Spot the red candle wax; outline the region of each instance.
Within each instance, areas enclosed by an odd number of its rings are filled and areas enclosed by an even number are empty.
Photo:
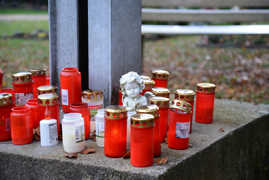
[[[38,94],[37,93],[37,89],[39,86],[46,85],[46,71],[41,69],[35,69],[31,70],[32,75],[32,79],[33,95],[34,98],[37,98]]]
[[[12,98],[12,94],[8,93],[0,93],[0,141],[6,141],[11,139],[10,122],[10,117],[11,109],[13,105]]]
[[[168,80],[170,73],[168,71],[162,70],[153,70],[152,73],[152,80],[156,81],[155,82],[155,87],[159,87],[166,88],[168,87]]]

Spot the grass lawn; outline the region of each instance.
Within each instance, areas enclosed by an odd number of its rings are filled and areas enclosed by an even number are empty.
[[[144,49],[144,74],[150,75],[151,70],[157,68],[165,69],[171,72],[171,77],[169,83],[169,88],[173,90],[179,88],[189,88],[194,89],[196,83],[206,81],[216,83],[217,87],[216,96],[219,98],[226,98],[257,103],[269,103],[269,49],[255,49],[233,48],[202,48],[196,45],[201,40],[201,36],[175,36],[156,40],[145,40]],[[26,71],[32,68],[48,67],[49,59],[49,44],[48,40],[32,40],[10,39],[8,40],[0,39],[0,67],[5,73],[6,86],[11,88],[11,76],[13,72]],[[28,21],[0,22],[0,35],[5,34],[11,34],[18,31],[23,32],[31,32],[38,29],[48,30],[48,21]]]
[[[6,8],[8,9],[0,9],[0,15],[3,14],[48,14],[48,11],[47,10],[43,10],[27,9],[10,9]]]

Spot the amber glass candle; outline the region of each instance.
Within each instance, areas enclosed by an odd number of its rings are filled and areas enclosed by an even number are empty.
[[[130,161],[133,166],[139,167],[143,167],[150,166],[153,164],[154,149],[153,147],[154,137],[154,116],[150,114],[136,114],[131,117],[131,148],[130,146],[131,151],[130,153],[131,157]]]
[[[31,118],[33,123],[33,128],[37,128],[39,127],[40,119],[41,121],[40,112],[40,106],[38,104],[38,100],[36,99],[32,99],[28,100],[26,104],[24,105],[30,109]]]
[[[170,93],[169,89],[165,88],[152,88],[152,92],[155,96],[159,96],[169,98],[170,97]]]
[[[57,123],[58,137],[60,136],[60,128],[59,111],[59,104],[58,95],[54,94],[42,94],[38,96],[38,103],[41,111],[39,119],[41,120],[44,119],[56,119]]]
[[[185,89],[177,89],[175,95],[175,99],[182,100],[187,102],[191,104],[192,105],[190,126],[190,133],[192,132],[192,128],[193,112],[193,108],[194,102],[195,92],[193,90]]]
[[[160,121],[160,141],[163,142],[164,142],[165,138],[167,134],[168,124],[168,115],[169,103],[169,99],[164,97],[155,96],[150,99],[150,104],[154,104],[158,106],[159,107]]]
[[[10,117],[11,109],[13,105],[12,98],[12,94],[8,93],[0,93],[0,141],[6,141],[11,139],[10,122]]]
[[[159,87],[166,88],[168,87],[168,80],[170,73],[168,71],[162,70],[153,70],[152,73],[152,80],[156,81],[155,82],[155,87]]]
[[[13,82],[12,82],[15,95],[16,103],[17,106],[20,106],[25,105],[28,100],[33,98],[33,95],[32,90],[33,92],[32,85],[32,74],[29,72],[18,72],[20,73],[13,74],[12,79],[13,77]]]
[[[65,113],[69,112],[70,105],[72,104],[76,104],[81,103],[81,74],[78,70],[77,68],[71,67],[67,67],[62,70],[60,74],[60,78],[61,94],[62,108]]]
[[[12,108],[12,111],[10,116],[11,126],[11,135],[12,143],[16,145],[22,145],[31,143],[33,139],[33,123],[31,117],[30,109],[24,106],[18,106],[20,107],[16,107]]]
[[[159,113],[159,109],[157,105],[149,105],[147,106],[141,106],[136,109],[136,112],[139,114],[150,114],[154,116],[154,135],[153,139],[154,149],[154,156],[157,157],[161,155],[161,149],[160,132],[160,122]]]
[[[88,108],[88,104],[86,103],[81,103],[79,104],[71,104],[70,110],[71,114],[72,112],[76,113],[80,113],[82,116],[84,120],[84,128],[85,140],[89,139],[90,131],[90,113]]]
[[[196,97],[196,109],[195,118],[196,122],[200,123],[204,123],[208,124],[213,122],[214,101],[215,95],[215,88],[216,88],[215,84],[207,83],[199,83],[197,84]]]
[[[125,107],[121,106],[115,106],[111,105],[113,106],[108,106],[105,110],[105,133],[104,148],[104,152],[106,156],[116,158],[121,157],[126,153],[127,141],[127,111]]]
[[[190,129],[191,111],[192,107],[190,103],[189,103],[185,101],[177,100],[173,102],[174,104],[170,106],[169,113],[169,120],[168,141],[168,147],[174,149],[180,150],[187,149],[189,145],[189,135]]]
[[[34,69],[30,71],[32,74],[32,79],[33,97],[36,98],[37,98],[38,95],[37,90],[38,87],[44,85],[46,85],[46,70],[38,69]]]
[[[39,86],[37,89],[37,95],[46,94],[54,93],[57,94],[57,87],[50,85],[45,85],[43,86]]]

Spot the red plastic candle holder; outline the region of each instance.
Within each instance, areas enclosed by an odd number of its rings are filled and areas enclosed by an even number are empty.
[[[8,93],[0,93],[0,141],[6,141],[11,139],[10,122],[10,115],[13,104],[12,99],[12,94]]]
[[[154,116],[150,114],[136,114],[131,117],[131,145],[130,147],[131,151],[130,153],[131,157],[130,161],[133,166],[139,167],[143,167],[150,166],[153,164],[154,149]]]
[[[84,120],[85,137],[86,140],[89,139],[90,129],[90,113],[88,108],[88,104],[86,103],[82,103],[78,104],[71,104],[70,111],[71,112],[77,113],[81,113],[82,116]]]
[[[127,109],[122,106],[108,106],[105,110],[105,127],[104,152],[106,156],[116,158],[121,157],[126,153],[127,141]]]
[[[154,139],[153,137],[154,156],[157,157],[161,155],[161,149],[160,132],[160,122],[159,113],[159,109],[157,105],[150,105],[146,106],[142,106],[137,108],[136,111],[139,114],[150,114],[154,116]]]
[[[118,103],[119,105],[123,105],[122,100],[122,93],[120,89],[118,92]]]
[[[159,107],[160,121],[160,141],[163,142],[164,142],[165,138],[167,134],[168,124],[168,115],[169,103],[169,99],[164,97],[155,96],[150,99],[150,104],[154,104],[158,106]]]
[[[169,113],[169,120],[168,141],[168,147],[173,149],[182,150],[187,149],[189,145],[189,134],[190,130],[191,112],[192,107],[190,103],[184,101],[176,100],[178,101],[174,101],[174,104],[170,106]]]
[[[197,83],[196,98],[196,107],[195,120],[197,121],[195,122],[208,124],[213,122],[214,101],[215,97],[215,90],[216,86],[214,84],[208,83],[199,83],[198,85]]]
[[[141,76],[141,78],[142,78],[145,85],[145,87],[142,92],[141,95],[144,95],[146,91],[147,93],[148,91],[151,92],[153,87],[154,87],[155,83],[150,77],[146,76]]]
[[[20,107],[16,107],[12,108],[12,111],[10,116],[11,126],[11,133],[12,143],[16,145],[22,145],[31,143],[33,139],[33,123],[31,117],[30,109],[24,106],[18,106]]]
[[[165,88],[152,88],[152,93],[156,96],[164,97],[169,98],[170,97],[170,93],[169,89]]]
[[[190,125],[190,133],[192,133],[192,128],[193,112],[193,108],[194,102],[195,92],[193,90],[185,89],[177,89],[175,95],[175,99],[182,100],[187,102],[191,104],[192,105],[192,109]]]
[[[61,99],[63,112],[67,113],[69,110],[71,104],[77,104],[81,103],[81,74],[78,70],[77,68],[71,67],[67,67],[62,70],[60,74],[61,92]]]
[[[31,117],[31,118],[33,122],[33,128],[37,128],[39,127],[40,119],[41,121],[40,114],[40,106],[38,104],[38,100],[36,99],[32,99],[28,100],[26,104],[24,105],[30,109]]]
[[[0,89],[0,93],[8,93],[12,94],[12,101],[14,107],[16,102],[14,89],[8,88],[6,89]]]
[[[32,79],[33,97],[36,98],[37,98],[38,95],[37,90],[38,87],[44,85],[46,85],[46,71],[41,69],[35,69],[31,70],[32,75]]]
[[[153,87],[158,87],[167,88],[168,86],[168,80],[170,73],[168,71],[162,70],[153,70],[152,73],[152,80],[156,81],[155,82],[155,86]]]
[[[13,77],[13,87],[15,95],[16,103],[17,106],[20,106],[25,105],[28,100],[33,98],[33,95],[32,90],[33,92],[32,85],[32,74],[29,72],[18,72],[20,73],[13,74],[12,79]]]

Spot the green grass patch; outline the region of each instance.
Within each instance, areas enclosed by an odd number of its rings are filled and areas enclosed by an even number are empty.
[[[29,9],[18,9],[14,8],[16,9],[0,9],[0,14],[48,14],[48,11],[47,10],[43,10]]]

